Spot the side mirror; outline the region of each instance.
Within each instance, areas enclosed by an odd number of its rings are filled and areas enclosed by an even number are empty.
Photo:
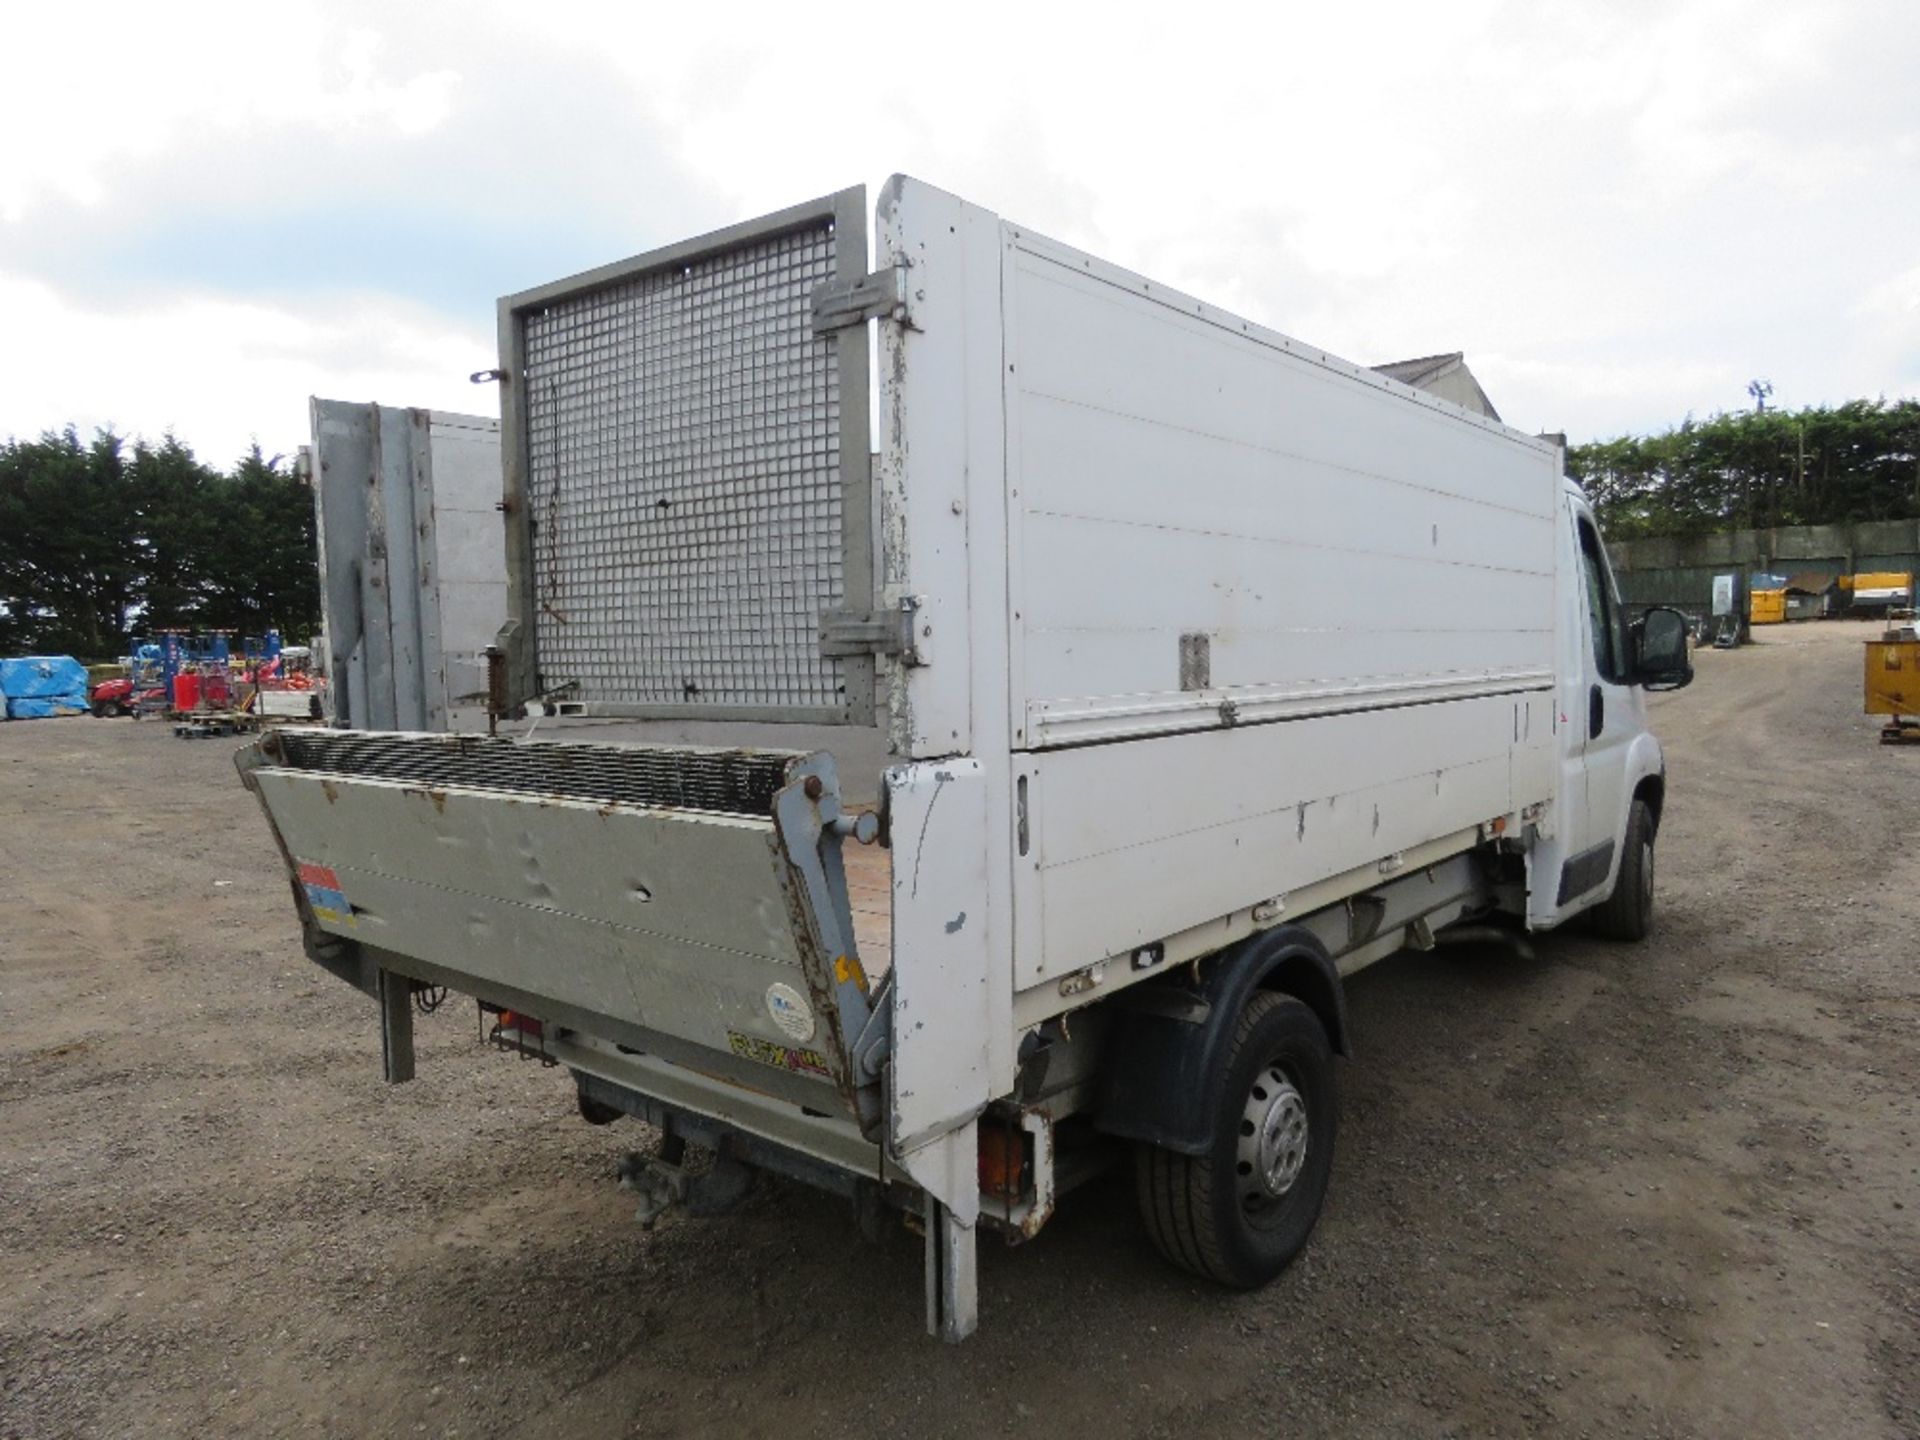
[[[1689,622],[1682,612],[1668,607],[1657,607],[1649,610],[1634,622],[1630,631],[1630,644],[1633,660],[1633,682],[1650,691],[1680,689],[1691,682],[1693,674],[1688,648]]]

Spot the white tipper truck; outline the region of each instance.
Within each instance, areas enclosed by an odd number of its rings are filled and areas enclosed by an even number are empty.
[[[648,1217],[672,1201],[718,1206],[761,1167],[842,1191],[869,1221],[897,1210],[925,1234],[928,1328],[956,1340],[976,1326],[976,1236],[1032,1237],[1066,1190],[1111,1163],[1131,1163],[1147,1234],[1170,1261],[1231,1287],[1266,1283],[1304,1246],[1324,1199],[1337,1129],[1336,1057],[1349,1053],[1344,977],[1404,947],[1427,949],[1468,923],[1545,931],[1582,912],[1622,940],[1647,934],[1666,772],[1639,692],[1690,680],[1684,617],[1658,609],[1627,623],[1593,516],[1553,446],[1084,254],[910,178],[883,187],[870,258],[865,191],[858,188],[502,300],[498,316],[509,615],[495,658],[492,705],[514,734],[274,731],[239,756],[284,854],[311,958],[376,998],[388,1078],[411,1078],[413,1005],[450,989],[474,997],[494,1041],[568,1070],[587,1120],[643,1117],[666,1139],[627,1173]],[[688,1140],[718,1153],[710,1169],[681,1164]]]

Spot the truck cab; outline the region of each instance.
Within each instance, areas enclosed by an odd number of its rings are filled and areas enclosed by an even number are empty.
[[[1681,687],[1691,681],[1684,616],[1662,608],[1630,622],[1622,604],[1597,519],[1577,483],[1563,482],[1564,521],[1558,541],[1561,553],[1556,642],[1560,655],[1555,724],[1559,762],[1559,823],[1529,857],[1528,925],[1543,930],[1600,904],[1596,922],[1620,939],[1639,940],[1651,929],[1655,840],[1665,797],[1665,763],[1659,742],[1648,725],[1643,690]]]

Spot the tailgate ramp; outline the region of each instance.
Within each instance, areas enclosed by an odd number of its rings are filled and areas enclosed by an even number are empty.
[[[461,735],[275,731],[240,753],[241,770],[264,806],[292,870],[304,924],[358,947],[380,969],[520,1007],[554,1024],[802,1106],[846,1114],[871,1136],[879,1122],[878,1092],[851,1059],[876,1014],[856,947],[839,844],[857,823],[842,812],[831,756],[795,751],[539,742]]]

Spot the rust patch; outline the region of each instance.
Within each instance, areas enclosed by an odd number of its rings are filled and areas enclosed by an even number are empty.
[[[339,791],[337,785],[333,781],[323,779],[320,784],[327,803],[332,804],[337,801]]]

